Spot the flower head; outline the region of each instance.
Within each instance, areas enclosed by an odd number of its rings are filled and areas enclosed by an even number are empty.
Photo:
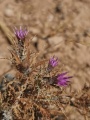
[[[57,84],[60,86],[66,86],[68,83],[70,78],[72,78],[72,76],[64,76],[69,72],[64,72],[66,73],[62,73],[57,76]]]
[[[53,56],[54,57],[50,58],[48,65],[48,71],[49,71],[53,70],[51,69],[57,66],[58,64],[58,58],[56,58]]]
[[[49,64],[50,66],[54,67],[58,65],[58,58],[55,58],[54,55],[51,59],[50,57]]]
[[[15,26],[14,32],[17,38],[17,39],[22,40],[26,38],[24,37],[26,37],[28,33],[27,29],[22,29],[21,25],[20,28],[21,29],[17,29]]]

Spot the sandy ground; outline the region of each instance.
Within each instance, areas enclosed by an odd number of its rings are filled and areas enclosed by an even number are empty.
[[[42,52],[41,56],[48,58],[53,55],[58,56],[58,57],[60,61],[60,66],[64,66],[62,71],[69,71],[70,75],[73,75],[74,77],[72,80],[72,90],[74,91],[78,91],[78,92],[83,88],[84,84],[90,85],[90,1],[88,0],[36,0],[0,0],[0,25],[3,21],[12,32],[15,25],[17,27],[21,25],[28,28],[30,32],[29,31],[28,39],[32,36],[37,35],[32,40],[35,50]],[[1,27],[0,32],[0,57],[10,57],[9,50],[8,50],[10,45],[8,41],[5,36],[7,34],[3,32]],[[5,72],[11,68],[10,63],[9,61],[5,59],[6,60],[0,60],[0,75],[1,75]],[[70,119],[72,120],[77,120],[77,118],[75,119],[74,115],[73,114],[75,113],[70,114],[71,118]],[[72,111],[72,108],[68,108],[67,111]],[[78,119],[79,120],[83,120],[83,116],[82,118]],[[78,113],[76,113],[78,117]],[[74,42],[69,42],[72,41]]]

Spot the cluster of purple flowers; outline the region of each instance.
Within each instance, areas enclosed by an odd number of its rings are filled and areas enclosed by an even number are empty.
[[[69,84],[67,83],[71,80],[68,80],[73,77],[71,76],[67,76],[65,75],[69,72],[66,72],[59,74],[55,77],[54,82],[55,83],[60,86],[65,86]],[[58,58],[53,57],[51,58],[50,58],[48,66],[48,70],[50,71],[55,67],[58,65]]]
[[[65,75],[69,72],[65,72],[60,74],[59,74],[54,78],[56,78],[54,82],[55,83],[60,86],[64,86],[68,85],[69,79],[73,77],[71,76],[67,76]],[[16,36],[18,40],[22,40],[26,38],[24,37],[26,37],[28,33],[27,29],[24,29],[24,30],[20,27],[19,31],[16,27],[14,31]],[[56,57],[54,56],[51,58],[50,59],[48,65],[48,69],[47,67],[49,73],[50,72],[51,72],[53,68],[57,66],[58,64],[58,58],[54,58]]]

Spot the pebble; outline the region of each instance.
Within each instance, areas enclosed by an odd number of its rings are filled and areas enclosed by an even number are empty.
[[[52,45],[50,46],[60,44],[63,40],[64,42],[64,37],[62,36],[53,36],[52,38],[51,36],[48,40],[48,42]]]
[[[27,21],[29,19],[28,15],[24,14],[22,16],[23,20]]]
[[[39,39],[38,42],[38,49],[39,51],[43,51],[46,50],[48,45],[47,46],[47,42],[41,39]]]
[[[12,8],[7,7],[4,12],[5,16],[8,17],[12,17],[14,14],[14,12]]]

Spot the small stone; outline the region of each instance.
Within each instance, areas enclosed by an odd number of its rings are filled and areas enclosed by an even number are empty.
[[[14,15],[14,11],[10,8],[6,8],[5,11],[5,16],[8,17],[12,17]]]
[[[22,16],[23,20],[27,21],[28,19],[28,15],[24,14]]]
[[[48,46],[46,41],[41,39],[39,39],[38,44],[38,49],[39,51],[43,51],[46,50],[47,46]]]
[[[39,40],[38,39],[35,35],[35,37],[33,37],[32,42],[35,43]]]
[[[60,36],[56,36],[49,38],[48,41],[52,47],[52,45],[57,45],[61,43],[63,40],[64,42],[64,37]]]
[[[32,27],[31,26],[29,31],[33,33],[34,34],[39,35],[41,31],[40,30],[40,29]]]

